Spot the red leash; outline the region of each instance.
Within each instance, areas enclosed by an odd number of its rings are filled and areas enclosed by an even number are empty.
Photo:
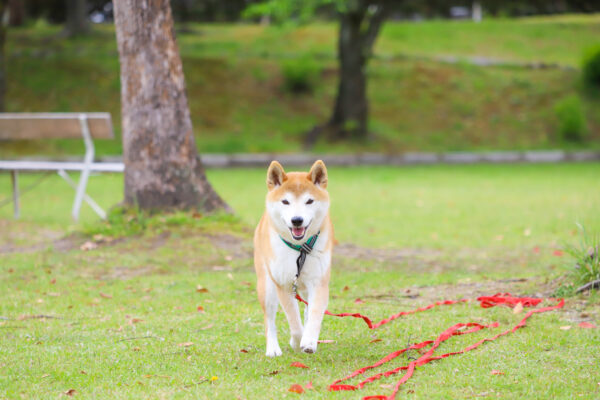
[[[440,344],[454,336],[472,333],[487,328],[494,328],[500,325],[496,322],[486,325],[475,323],[460,323],[452,326],[440,334],[436,339],[414,344],[406,348],[392,352],[372,365],[361,368],[344,377],[333,382],[329,387],[329,391],[354,390],[360,389],[367,384],[381,378],[396,374],[402,371],[406,371],[397,383],[389,396],[380,395],[363,397],[363,400],[372,400],[377,399],[394,400],[401,386],[411,378],[415,369],[432,361],[471,351],[486,342],[495,340],[500,337],[514,332],[525,325],[527,320],[535,313],[542,313],[564,307],[564,299],[557,299],[551,298],[547,300],[557,301],[557,304],[528,311],[522,320],[512,328],[488,338],[483,339],[459,351],[435,356],[433,354]],[[390,361],[409,350],[421,349],[427,346],[431,346],[428,351],[415,360],[407,364],[388,371],[373,375],[355,385],[345,384],[339,384],[343,381],[347,380]],[[535,307],[545,299],[526,297],[514,297],[509,293],[499,293],[493,296],[485,296],[477,298],[482,308],[489,308],[499,305],[516,306],[519,302],[524,307]],[[395,314],[374,324],[369,318],[359,313],[346,313],[334,314],[326,310],[325,314],[338,317],[351,317],[363,319],[370,329],[375,329],[402,316],[424,311],[439,306],[467,302],[466,298],[454,301],[441,301],[416,309]],[[309,304],[297,294],[297,299],[305,304]]]

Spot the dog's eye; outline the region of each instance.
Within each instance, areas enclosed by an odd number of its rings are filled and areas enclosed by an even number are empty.
[[[285,205],[289,205],[290,204],[288,200],[282,200],[282,203]]]
[[[309,205],[313,203],[315,201],[312,199],[310,199],[306,201],[306,204]]]

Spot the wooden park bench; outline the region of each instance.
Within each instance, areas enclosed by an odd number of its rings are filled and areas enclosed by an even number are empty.
[[[12,180],[12,201],[14,205],[14,217],[19,218],[19,200],[18,171],[56,171],[76,192],[72,212],[74,220],[78,219],[82,203],[84,199],[101,218],[106,219],[106,213],[97,203],[86,194],[87,181],[91,172],[124,172],[124,165],[120,163],[94,163],[94,146],[93,139],[110,139],[114,138],[110,113],[0,113],[0,140],[33,140],[56,139],[83,139],[85,146],[85,154],[82,162],[13,160],[9,161],[0,160],[0,171],[10,171]],[[66,171],[77,171],[81,173],[77,185],[70,177]]]

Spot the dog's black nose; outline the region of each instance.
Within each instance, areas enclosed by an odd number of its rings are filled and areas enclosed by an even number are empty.
[[[291,221],[293,225],[298,227],[301,226],[303,222],[303,218],[298,216],[296,216],[292,218]]]

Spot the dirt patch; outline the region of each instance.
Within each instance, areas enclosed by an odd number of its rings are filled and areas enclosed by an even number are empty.
[[[416,257],[432,257],[441,255],[441,252],[433,250],[401,249],[386,249],[368,248],[357,246],[353,244],[346,243],[335,246],[334,251],[334,255],[340,257],[381,262],[393,262],[404,261]]]
[[[137,277],[147,275],[152,275],[155,271],[155,267],[151,266],[129,267],[119,266],[114,268],[107,274],[102,276],[103,278],[108,279],[113,279],[126,280]]]
[[[246,239],[236,236],[228,234],[218,234],[216,235],[208,235],[206,236],[214,247],[226,253],[233,258],[242,259],[251,258],[253,253],[252,244]]]
[[[59,252],[66,252],[78,247],[86,240],[83,236],[76,234],[65,236],[63,232],[50,230],[36,230],[35,232],[21,231],[16,229],[9,235],[4,235],[0,238],[3,243],[0,246],[0,254],[25,253],[30,253],[42,251],[49,248]]]

